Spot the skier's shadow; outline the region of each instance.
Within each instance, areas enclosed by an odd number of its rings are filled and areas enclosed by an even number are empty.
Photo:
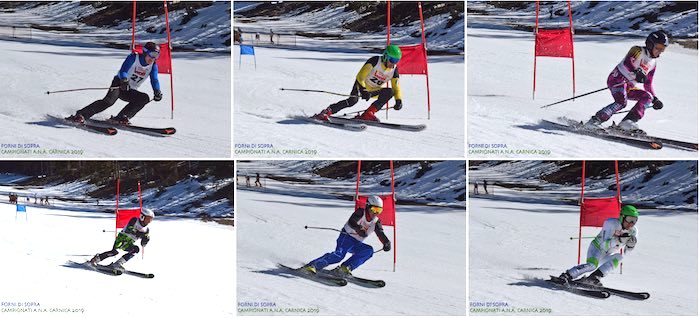
[[[260,270],[255,270],[251,272],[256,273],[258,273],[276,276],[278,277],[289,278],[295,278],[299,276],[289,273],[289,271],[281,268],[270,268],[272,269]]]
[[[557,127],[546,123],[545,122],[541,122],[537,124],[523,125],[516,125],[515,127],[528,130],[537,131],[541,132],[545,134],[560,135],[565,135],[561,132],[566,132],[567,130],[561,127]]]
[[[50,119],[46,119],[41,121],[26,122],[26,124],[42,126],[46,127],[59,128],[70,128],[70,126],[64,124],[59,121]]]
[[[535,277],[526,277],[521,280],[516,282],[508,283],[509,286],[517,286],[534,287],[538,287],[547,289],[552,290],[560,290],[561,288],[552,283],[547,280],[541,278]]]
[[[304,119],[298,118],[290,118],[282,120],[281,120],[276,123],[290,125],[297,125],[308,124],[312,124],[312,123]]]

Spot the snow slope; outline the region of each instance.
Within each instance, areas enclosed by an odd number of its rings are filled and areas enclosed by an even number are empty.
[[[638,245],[633,252],[626,254],[623,264],[623,274],[613,273],[604,278],[603,283],[614,288],[636,291],[648,291],[652,297],[644,301],[629,300],[614,295],[605,300],[588,298],[552,288],[544,279],[556,275],[575,265],[577,252],[576,241],[567,239],[578,232],[578,208],[544,199],[538,201],[541,195],[528,194],[509,189],[497,187],[495,196],[470,197],[469,212],[469,296],[471,315],[577,315],[596,316],[687,315],[694,316],[698,315],[698,235],[698,220],[697,209],[692,212],[680,212],[672,210],[640,210]],[[583,236],[598,234],[593,228],[584,228]],[[582,246],[584,255],[590,240],[584,240]]]
[[[327,94],[281,91],[280,88],[294,88],[317,89],[347,94],[351,89],[358,70],[366,60],[376,54],[365,52],[340,52],[325,48],[323,43],[315,42],[316,50],[300,50],[277,48],[256,48],[257,70],[253,66],[253,57],[244,55],[242,68],[238,67],[240,57],[237,47],[234,60],[234,129],[235,155],[242,158],[263,157],[364,157],[439,158],[462,157],[464,153],[464,57],[429,56],[431,99],[431,119],[427,121],[425,78],[421,76],[401,76],[401,87],[403,95],[403,110],[391,111],[388,121],[383,114],[379,117],[385,121],[415,124],[426,124],[427,128],[420,132],[410,132],[371,127],[362,132],[347,131],[306,122],[293,116],[310,116],[336,102],[346,98]],[[354,107],[345,109],[339,113],[363,111],[371,104],[361,99]]]
[[[83,262],[95,254],[111,249],[115,234],[101,231],[114,229],[114,216],[109,214],[73,210],[69,207],[57,208],[28,207],[27,220],[22,214],[15,220],[15,205],[0,203],[0,248],[3,252],[3,261],[0,267],[0,293],[2,316],[13,315],[10,311],[32,309],[28,316],[74,317],[81,314],[86,317],[167,316],[233,317],[234,255],[220,252],[234,250],[233,227],[176,218],[158,217],[151,223],[151,240],[146,249],[144,256],[138,255],[126,263],[126,269],[156,274],[154,279],[145,279],[126,275],[115,277],[89,270],[64,266],[68,260]]]
[[[468,89],[467,93],[469,158],[508,157],[589,157],[641,158],[653,156],[657,158],[697,158],[697,153],[667,147],[661,150],[648,150],[594,137],[575,134],[540,123],[541,119],[555,120],[561,116],[579,120],[587,120],[601,108],[613,102],[609,92],[605,91],[543,109],[540,106],[571,97],[570,61],[565,59],[538,58],[538,70],[536,100],[532,99],[533,36],[530,32],[476,28],[468,27],[467,32]],[[683,48],[673,43],[658,61],[654,84],[655,91],[666,106],[661,110],[649,109],[638,125],[651,135],[694,142],[698,141],[698,57],[697,50]],[[605,87],[608,75],[624,56],[631,46],[644,44],[637,38],[624,38],[601,35],[577,35],[575,39],[577,95]],[[614,115],[611,121],[621,122],[623,115]],[[627,110],[631,109],[635,102],[629,102]]]
[[[101,10],[77,1],[61,1],[37,6],[32,4],[10,10],[0,10],[1,26],[26,26],[35,25],[47,27],[59,27],[77,29],[78,33],[65,32],[55,33],[42,32],[37,29],[32,30],[32,39],[45,39],[48,33],[54,37],[57,33],[64,40],[74,42],[108,44],[118,43],[124,45],[130,45],[132,34],[131,30],[132,26],[130,19],[105,27],[96,27],[77,22],[80,18],[94,14]],[[183,25],[185,10],[170,11],[169,16],[171,28],[171,40],[174,48],[185,48],[216,52],[230,52],[230,47],[224,44],[225,40],[231,40],[231,28],[230,1],[214,1],[211,6],[197,9],[197,15]],[[165,16],[161,11],[161,15],[144,18],[138,17],[135,38],[139,41],[154,41],[162,43],[166,41],[166,34],[160,31],[165,29]]]
[[[171,91],[169,75],[159,75],[164,98],[161,102],[151,102],[131,120],[134,125],[175,127],[178,133],[165,139],[122,130],[115,136],[105,136],[69,127],[59,126],[57,122],[47,120],[45,115],[67,116],[96,100],[103,98],[105,91],[99,90],[46,95],[45,91],[90,87],[108,87],[127,54],[128,50],[119,50],[63,40],[60,35],[52,35],[50,40],[6,41],[0,40],[0,50],[4,52],[0,67],[6,76],[4,88],[0,93],[0,140],[3,146],[0,150],[0,158],[53,158],[60,157],[83,158],[228,158],[231,154],[231,126],[230,55],[223,54],[185,52],[173,54],[175,109],[174,120],[170,119],[170,105]],[[97,114],[94,118],[107,118],[118,113],[127,103],[120,100],[103,113]],[[152,91],[148,83],[141,86],[140,90],[152,96]],[[28,148],[38,152],[23,153]]]
[[[351,284],[344,287],[331,287],[301,278],[289,277],[275,268],[277,263],[299,266],[333,249],[338,233],[330,231],[304,230],[304,225],[340,228],[352,212],[352,202],[324,197],[320,192],[315,195],[295,196],[293,191],[282,194],[271,191],[250,191],[239,188],[237,195],[237,295],[239,315],[274,315],[276,310],[283,314],[312,315],[441,315],[462,316],[466,314],[465,265],[465,236],[466,222],[464,209],[417,206],[397,206],[398,243],[394,240],[391,227],[385,229],[398,251],[396,272],[392,272],[392,254],[380,252],[353,273],[358,276],[386,280],[387,286],[381,289],[370,289]],[[365,242],[379,249],[381,245],[373,234]],[[276,183],[268,180],[267,187],[275,188]]]

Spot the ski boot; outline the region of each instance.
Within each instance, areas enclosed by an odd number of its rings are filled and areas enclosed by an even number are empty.
[[[125,267],[124,269],[123,265],[126,261],[122,256],[120,259],[109,265],[109,266],[115,274],[120,274],[124,272],[125,271]]]
[[[76,115],[72,115],[66,118],[64,118],[68,121],[75,122],[73,123],[80,124],[84,124],[85,122],[85,117],[79,114],[74,114]]]
[[[99,255],[101,254],[95,254],[95,255],[91,260],[90,258],[89,263],[93,265],[93,266],[100,262],[101,260]]]
[[[128,117],[124,115],[120,115],[115,117],[114,116],[110,117],[107,121],[114,124],[120,125],[127,126],[131,124]]]
[[[603,286],[601,282],[600,283],[600,278],[604,276],[603,275],[602,272],[598,269],[588,276],[581,279],[577,280],[577,282],[588,285],[596,286],[597,287],[601,287]]]
[[[647,135],[644,131],[640,129],[636,122],[630,119],[624,119],[617,127],[618,129],[627,134],[634,135]]]
[[[352,273],[350,267],[343,265],[341,265],[332,270],[332,273],[336,276],[343,278],[347,277],[352,276]]]
[[[314,119],[315,119],[323,121],[329,121],[329,117],[333,114],[331,108],[330,110],[330,107],[323,110],[319,113],[311,117]]]
[[[569,271],[566,271],[560,275],[559,278],[564,284],[568,284],[569,282],[573,281],[573,277],[567,272]]]
[[[372,105],[363,113],[355,117],[357,119],[368,121],[380,122],[379,121],[379,120],[374,114],[378,111],[377,108],[373,105]]]
[[[309,275],[315,275],[317,274],[317,270],[314,265],[309,264],[304,266],[299,269],[302,273]]]
[[[597,130],[602,129],[601,124],[602,126],[602,121],[599,119],[594,114],[583,126],[583,128],[589,130]]]

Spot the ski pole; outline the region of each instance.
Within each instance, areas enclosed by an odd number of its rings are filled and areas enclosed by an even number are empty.
[[[607,85],[606,87],[596,90],[586,93],[563,100],[557,102],[542,106],[539,108],[544,108],[558,104],[568,101],[573,100],[577,98],[585,96],[599,92],[608,89]],[[628,82],[621,82],[611,87],[610,88],[614,88],[625,84]]]
[[[312,229],[329,230],[338,232],[342,232],[340,230],[332,228],[324,227],[318,227],[308,226],[303,227],[306,229]]]
[[[110,90],[119,89],[119,87],[107,87],[105,88],[88,88],[70,89],[66,90],[48,91],[46,93],[47,95],[53,93],[57,93],[72,92],[76,91],[95,90],[106,90],[104,89]]]
[[[596,238],[596,236],[588,236],[584,237],[580,237],[583,239],[589,239]],[[571,240],[578,239],[578,237],[570,237],[569,239]]]
[[[337,93],[328,91],[321,90],[303,89],[279,88],[281,90],[307,92],[325,93],[328,94],[340,96],[349,97],[356,97],[361,98],[361,96],[357,95],[353,95]]]

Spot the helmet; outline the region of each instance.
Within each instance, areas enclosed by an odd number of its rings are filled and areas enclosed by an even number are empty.
[[[396,45],[388,45],[383,52],[382,59],[383,62],[389,61],[394,64],[398,63],[402,56],[402,53],[400,48]]]
[[[148,208],[145,208],[141,209],[141,214],[140,219],[143,220],[144,220],[144,217],[148,217],[155,218],[155,214],[154,214],[153,210],[152,210]]]
[[[624,218],[627,216],[638,217],[639,215],[638,211],[637,210],[634,206],[630,205],[627,205],[623,206],[620,212],[620,216],[619,219],[622,224]]]
[[[662,44],[667,47],[670,43],[668,34],[667,34],[663,31],[660,30],[658,31],[653,32],[647,36],[645,43],[647,50],[651,51],[652,47],[653,49],[656,44]]]
[[[148,56],[154,59],[158,58],[160,53],[160,49],[158,45],[156,43],[152,42],[148,42],[144,45],[143,50],[143,54]]]
[[[377,215],[381,213],[382,213],[383,207],[383,200],[378,196],[374,195],[367,197],[366,206],[366,210],[368,210],[374,214]]]

